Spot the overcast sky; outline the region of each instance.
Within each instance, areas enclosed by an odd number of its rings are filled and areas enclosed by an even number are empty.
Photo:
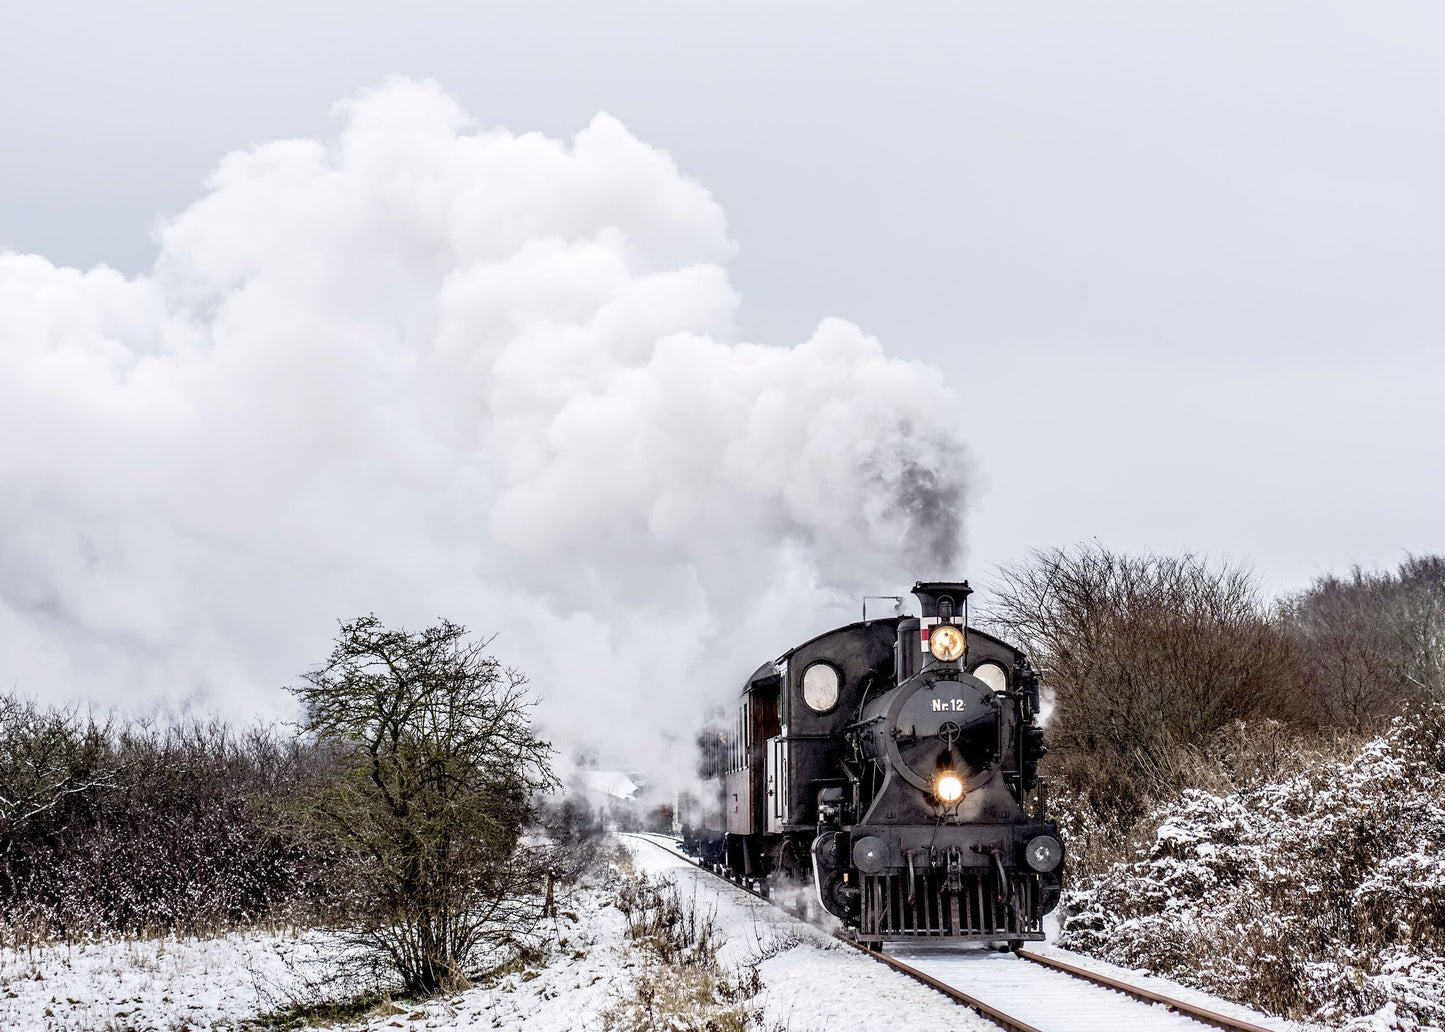
[[[649,154],[666,153],[677,165],[660,190],[705,190],[653,258],[716,264],[731,287],[708,287],[677,325],[724,340],[797,347],[833,316],[875,339],[893,363],[874,410],[855,380],[860,412],[886,423],[907,406],[897,391],[949,411],[928,413],[933,467],[966,473],[964,553],[953,569],[978,580],[1033,548],[1095,539],[1118,549],[1189,549],[1251,564],[1271,592],[1299,587],[1320,573],[1444,549],[1445,375],[1445,9],[1437,3],[912,4],[804,3],[345,3],[0,3],[0,248],[83,270],[102,262],[130,278],[149,275],[162,246],[158,233],[216,188],[206,183],[226,154],[287,137],[334,141],[348,117],[333,106],[397,75],[435,82],[476,125],[570,141],[605,111]],[[43,496],[11,463],[9,506]],[[848,368],[874,368],[839,324]],[[823,562],[825,586],[855,590],[864,582],[832,576]],[[897,563],[860,561],[859,568],[907,575]]]

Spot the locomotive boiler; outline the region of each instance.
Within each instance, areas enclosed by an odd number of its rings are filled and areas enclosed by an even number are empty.
[[[924,939],[1019,944],[1043,938],[1042,917],[1058,902],[1064,853],[1057,827],[1046,818],[1037,762],[1045,752],[1038,722],[1039,682],[1022,651],[967,625],[968,583],[920,582],[913,587],[921,616],[866,620],[823,633],[760,667],[747,681],[735,713],[701,735],[699,804],[684,817],[683,843],[734,878],[768,888],[783,882],[811,882],[822,905],[868,944]]]

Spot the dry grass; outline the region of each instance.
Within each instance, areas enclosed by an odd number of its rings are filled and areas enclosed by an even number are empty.
[[[630,993],[602,1015],[605,1032],[624,1032],[665,1029],[677,1032],[755,1032],[762,1028],[762,1012],[751,1003],[762,988],[755,963],[740,971],[731,970],[719,961],[718,952],[724,941],[718,929],[715,912],[701,907],[695,895],[684,899],[673,880],[652,878],[632,872],[630,860],[617,862],[619,885],[615,903],[627,922],[626,935],[637,964]]]

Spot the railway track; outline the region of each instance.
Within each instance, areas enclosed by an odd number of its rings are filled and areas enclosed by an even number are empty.
[[[892,953],[877,951],[838,934],[837,939],[902,974],[921,982],[1011,1032],[1112,1032],[1121,1028],[1183,1032],[1199,1029],[1201,1024],[1232,1032],[1279,1032],[1285,1025],[1266,1026],[1105,975],[1058,958],[1026,950],[1010,954],[994,954],[928,945],[895,947]],[[707,870],[662,836],[629,835],[669,853],[699,870]],[[779,903],[753,887],[714,875],[806,921],[809,916]]]

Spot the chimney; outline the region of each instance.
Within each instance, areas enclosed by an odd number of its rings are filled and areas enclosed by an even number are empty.
[[[967,581],[959,582],[920,582],[914,585],[912,592],[919,601],[923,618],[943,618],[946,613],[948,621],[962,624],[966,605],[966,599],[973,592]]]

